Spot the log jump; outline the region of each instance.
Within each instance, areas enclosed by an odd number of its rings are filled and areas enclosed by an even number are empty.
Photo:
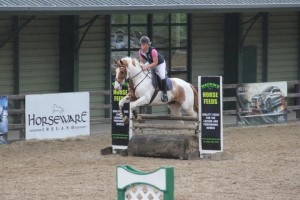
[[[198,139],[199,125],[198,118],[189,116],[178,116],[162,115],[138,114],[138,119],[131,119],[131,126],[132,136],[129,142],[127,152],[128,150],[128,155],[136,156],[149,157],[186,159],[192,159],[199,158],[199,137]],[[174,134],[175,131],[179,131],[179,134]],[[181,121],[185,123],[182,123],[177,121]],[[189,132],[189,134],[185,133]]]
[[[132,126],[133,131],[137,129],[139,130],[148,129],[170,130],[180,130],[195,131],[195,134],[198,133],[199,127],[198,119],[197,117],[187,116],[182,116],[162,115],[142,114],[138,114],[138,115],[137,119],[132,119]],[[172,122],[174,123],[162,123],[163,121],[170,122],[174,121]],[[194,122],[191,124],[186,124],[186,122]],[[179,121],[181,122],[177,123],[175,123]],[[158,120],[159,122],[156,121]]]

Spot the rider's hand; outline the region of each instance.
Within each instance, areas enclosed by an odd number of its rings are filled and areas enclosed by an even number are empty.
[[[148,67],[146,66],[141,67],[143,68],[143,71],[147,71],[148,69]]]

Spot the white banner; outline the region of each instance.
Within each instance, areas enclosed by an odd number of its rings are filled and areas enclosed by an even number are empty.
[[[26,95],[25,100],[25,110],[26,132],[26,139],[53,139],[71,137],[82,135],[90,135],[90,121],[89,98],[89,92],[77,92],[75,93],[60,93],[52,94],[30,95]]]

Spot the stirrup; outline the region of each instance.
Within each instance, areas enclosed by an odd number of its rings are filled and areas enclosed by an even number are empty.
[[[161,101],[164,102],[168,102],[168,97],[166,93],[164,93],[161,98]]]

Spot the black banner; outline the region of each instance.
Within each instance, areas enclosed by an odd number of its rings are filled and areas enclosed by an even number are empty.
[[[222,86],[221,77],[200,77],[199,93],[201,101],[200,104],[201,124],[201,148],[200,153],[205,153],[206,149],[208,152],[215,151],[222,151],[222,128],[223,124],[222,119]]]
[[[129,140],[129,123],[125,124],[120,114],[119,105],[119,101],[127,95],[128,91],[128,84],[127,82],[123,85],[121,90],[115,90],[114,87],[115,82],[113,82],[112,83],[112,144],[114,149],[118,149],[116,146],[125,146],[127,147]],[[125,115],[129,118],[129,103],[125,103],[127,104],[124,104],[123,111]],[[112,80],[114,81],[115,77],[113,75]],[[119,147],[121,148],[120,149],[125,149],[123,148]]]

